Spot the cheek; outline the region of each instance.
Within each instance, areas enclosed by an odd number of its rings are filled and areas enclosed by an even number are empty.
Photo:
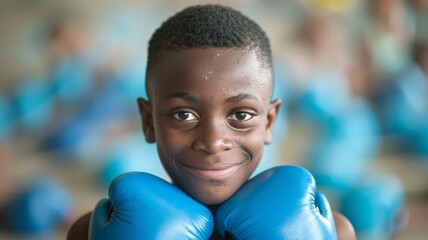
[[[253,161],[256,160],[260,160],[263,151],[264,145],[264,134],[265,134],[262,128],[261,127],[255,131],[251,134],[245,136],[242,140],[244,145],[243,146],[249,150],[250,150],[253,155]]]
[[[187,146],[188,146],[188,144],[186,140],[187,138],[181,133],[177,133],[177,132],[164,127],[158,130],[156,135],[157,139],[157,145],[162,149],[158,149],[160,150],[164,153],[164,157],[169,158],[170,156],[174,156],[178,154],[181,150]]]
[[[161,161],[165,163],[171,162],[176,156],[181,154],[183,151],[187,151],[191,147],[193,136],[191,131],[180,131],[172,127],[168,121],[165,117],[159,117],[156,121],[155,126],[156,136],[156,140]]]

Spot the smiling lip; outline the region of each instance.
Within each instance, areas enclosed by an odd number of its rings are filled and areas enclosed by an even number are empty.
[[[186,169],[193,174],[205,179],[213,180],[224,179],[230,176],[236,172],[240,167],[243,164],[241,163],[223,167],[203,168],[196,167],[181,163],[179,160],[178,163]]]

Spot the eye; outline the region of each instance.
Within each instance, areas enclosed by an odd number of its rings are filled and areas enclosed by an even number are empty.
[[[194,114],[190,112],[186,111],[181,111],[179,112],[173,113],[172,116],[173,117],[178,120],[181,121],[187,121],[196,120],[197,118],[198,117]]]
[[[232,114],[230,118],[233,120],[242,121],[247,121],[253,118],[254,116],[255,115],[245,112],[236,112]]]

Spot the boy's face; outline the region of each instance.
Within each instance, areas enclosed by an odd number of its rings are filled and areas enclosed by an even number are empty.
[[[263,145],[271,142],[271,132],[280,104],[279,100],[271,102],[272,75],[270,69],[262,67],[255,51],[232,49],[205,48],[165,52],[162,56],[157,69],[149,74],[150,81],[154,83],[150,93],[150,102],[139,98],[139,105],[143,123],[143,128],[147,141],[156,142],[160,159],[165,169],[175,184],[197,200],[207,205],[219,204],[231,196],[251,175],[261,160]]]

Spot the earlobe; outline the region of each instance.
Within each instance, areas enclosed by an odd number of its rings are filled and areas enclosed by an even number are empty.
[[[275,122],[279,112],[282,101],[281,99],[276,99],[270,103],[268,109],[267,118],[267,122],[265,130],[265,144],[269,144],[271,143],[273,138],[272,133]]]
[[[149,143],[154,143],[156,139],[155,138],[155,132],[153,122],[153,117],[152,110],[150,102],[142,98],[138,98],[137,101],[141,118],[142,123],[142,127],[145,137],[146,141]]]

